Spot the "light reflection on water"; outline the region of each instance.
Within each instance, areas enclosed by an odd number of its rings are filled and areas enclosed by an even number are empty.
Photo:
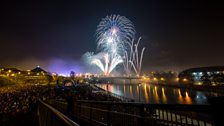
[[[140,101],[143,102],[147,103],[166,104],[207,104],[207,100],[208,96],[214,96],[217,94],[199,91],[193,91],[189,89],[183,89],[177,88],[165,87],[148,84],[143,84],[139,86],[140,85],[134,84],[108,84],[108,86],[107,88],[107,84],[98,84],[96,85],[106,90],[108,89],[108,91],[112,92],[119,95],[133,99],[138,102],[139,100],[139,94],[140,96]]]

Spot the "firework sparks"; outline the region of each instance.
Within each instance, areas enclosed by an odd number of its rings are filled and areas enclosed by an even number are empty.
[[[111,15],[104,18],[103,18],[97,27],[96,33],[97,49],[99,53],[97,54],[89,53],[87,54],[90,60],[90,63],[96,65],[104,74],[105,75],[109,75],[116,67],[118,64],[123,63],[124,68],[126,72],[126,74],[130,74],[132,68],[134,69],[137,75],[139,75],[141,71],[141,67],[144,50],[145,48],[142,49],[142,52],[139,60],[138,51],[138,46],[140,39],[139,40],[136,44],[134,43],[135,35],[135,28],[133,24],[130,20],[123,16],[117,15]]]
[[[103,56],[99,57],[95,55],[92,59],[91,63],[99,67],[102,72],[103,70],[104,75],[108,75],[115,69],[117,65],[123,62],[122,56],[124,55],[125,49],[125,44],[134,39],[135,31],[134,25],[133,24],[130,20],[123,16],[117,15],[111,15],[104,18],[103,18],[97,27],[96,34],[97,46],[97,50],[98,48],[99,52],[103,53]]]

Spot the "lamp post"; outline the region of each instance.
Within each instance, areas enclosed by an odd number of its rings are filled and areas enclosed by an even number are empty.
[[[139,102],[141,102],[140,97],[140,91],[141,83],[138,84],[139,88]]]

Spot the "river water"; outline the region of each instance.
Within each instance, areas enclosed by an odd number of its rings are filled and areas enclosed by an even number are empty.
[[[208,98],[217,96],[220,95],[214,92],[210,92],[198,91],[187,89],[175,88],[162,86],[150,84],[142,84],[140,85],[136,84],[97,84],[98,87],[102,88],[118,95],[133,99],[137,102],[149,103],[153,104],[208,104]]]

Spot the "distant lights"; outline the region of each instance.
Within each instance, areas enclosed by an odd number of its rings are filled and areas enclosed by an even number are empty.
[[[189,81],[185,78],[182,80],[185,82]]]
[[[159,79],[162,81],[166,80],[162,77]]]
[[[199,85],[202,85],[202,82],[198,82],[195,84]]]
[[[155,77],[152,79],[155,81],[159,80]]]

